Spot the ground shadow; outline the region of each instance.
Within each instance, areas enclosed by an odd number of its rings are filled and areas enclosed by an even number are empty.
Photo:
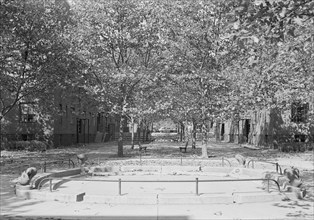
[[[94,220],[188,220],[191,218],[188,216],[59,216],[55,217],[45,216],[37,217],[39,216],[1,216],[1,220],[87,220],[85,219]]]

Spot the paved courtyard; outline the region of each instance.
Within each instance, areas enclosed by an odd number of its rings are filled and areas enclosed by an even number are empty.
[[[257,203],[233,204],[200,204],[196,205],[186,204],[177,205],[155,204],[137,205],[127,204],[101,204],[84,202],[77,202],[75,203],[67,202],[29,200],[18,199],[14,195],[11,181],[19,175],[20,168],[19,164],[23,164],[19,158],[17,152],[14,156],[12,152],[3,152],[8,155],[11,153],[12,162],[7,162],[1,166],[1,219],[19,219],[15,216],[21,216],[20,219],[114,219],[312,219],[314,216],[314,202],[313,191],[314,185],[313,174],[314,170],[313,165],[313,156],[312,152],[289,154],[278,154],[272,151],[246,149],[242,146],[226,143],[215,143],[213,142],[209,144],[209,151],[219,157],[223,156],[232,160],[235,153],[240,152],[245,155],[253,158],[266,157],[271,161],[276,161],[284,167],[295,166],[299,168],[309,190],[309,195],[303,200],[276,201]],[[148,145],[147,153],[140,156],[138,150],[129,150],[130,146],[125,146],[126,157],[122,159],[115,158],[116,151],[116,147],[114,143],[108,143],[104,144],[91,144],[83,147],[75,148],[54,149],[48,150],[44,155],[36,155],[41,158],[50,154],[49,158],[63,154],[87,153],[91,161],[100,161],[116,163],[121,165],[130,163],[130,160],[142,161],[144,163],[158,157],[165,155],[171,160],[180,160],[181,155],[176,144],[154,143]],[[177,187],[176,183],[167,184],[155,184],[138,186],[132,185],[124,186],[124,192],[148,193],[152,190],[181,193],[180,190],[184,189],[188,192],[196,190],[188,184],[183,187]],[[95,185],[87,188],[94,194],[100,194],[109,189],[104,188],[96,183],[90,183]],[[193,154],[190,148],[187,154],[182,155],[184,164],[189,159],[197,157],[198,148]],[[236,188],[239,190],[245,190],[245,185],[239,184]],[[220,189],[224,188],[222,184],[216,184],[214,188]],[[23,157],[24,163],[26,164],[31,162]],[[141,176],[133,176],[129,178],[138,178]],[[208,189],[208,186],[200,189],[201,190]],[[191,176],[192,180],[196,176]],[[183,195],[182,200],[186,199]],[[110,192],[114,194],[117,192]]]

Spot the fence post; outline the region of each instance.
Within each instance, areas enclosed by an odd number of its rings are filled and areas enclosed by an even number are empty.
[[[49,182],[50,184],[49,183],[50,191],[51,193],[52,191],[52,180],[51,178]]]
[[[44,163],[44,169],[43,170],[45,174],[46,172],[46,160]]]
[[[182,152],[181,154],[181,167],[182,165]]]
[[[121,180],[120,178],[118,182],[119,184],[119,194],[121,197]]]
[[[199,195],[199,191],[198,193],[199,190],[198,189],[198,178],[196,178],[196,195]]]
[[[222,157],[222,167],[224,167],[224,157]]]
[[[269,187],[270,189],[269,182],[269,176],[267,179],[267,192],[269,193],[270,192]]]

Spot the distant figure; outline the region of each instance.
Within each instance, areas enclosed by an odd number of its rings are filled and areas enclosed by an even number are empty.
[[[84,165],[85,163],[88,159],[88,157],[84,154],[78,154],[77,156],[78,162],[81,164],[79,165]]]
[[[239,163],[239,165],[245,167],[246,162],[246,158],[243,156],[239,154],[238,154],[234,156],[236,157],[235,158]]]

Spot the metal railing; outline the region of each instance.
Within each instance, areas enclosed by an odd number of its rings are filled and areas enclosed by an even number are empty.
[[[204,158],[194,158],[184,157],[183,158],[182,153],[180,157],[172,158],[157,158],[160,160],[165,159],[169,160],[170,159],[173,161],[179,160],[179,164],[183,167],[184,161],[220,161],[220,159],[219,158],[215,159],[211,159],[211,160]],[[232,167],[232,163],[227,159],[223,157],[221,157],[221,164],[223,168],[227,162],[230,167]],[[139,164],[142,165],[143,161],[148,160],[155,160],[150,158],[149,159],[143,158],[143,154],[140,150],[139,155]]]
[[[47,165],[50,164],[54,164],[61,163],[63,164],[64,162],[68,163],[68,168],[71,168],[71,164],[73,169],[74,167],[75,169],[75,164],[73,160],[69,158],[70,159],[63,159],[50,161],[46,162],[48,161],[44,161],[44,163],[43,163],[41,168],[44,173],[47,171]]]
[[[267,192],[270,192],[270,181],[274,182],[275,183],[277,187],[279,192],[281,192],[279,184],[276,180],[268,178],[247,179],[224,179],[204,180],[200,180],[196,177],[195,180],[123,180],[120,178],[117,180],[106,180],[92,179],[72,178],[64,179],[60,179],[60,181],[53,186],[52,185],[52,180],[57,178],[47,178],[48,181],[49,179],[50,185],[49,184],[50,191],[56,190],[59,187],[64,183],[71,181],[76,181],[97,182],[114,182],[118,183],[118,194],[122,196],[122,183],[125,182],[125,183],[130,182],[137,182],[141,183],[148,182],[162,182],[177,183],[194,182],[196,187],[195,194],[199,196],[199,183],[204,182],[202,183],[221,182],[243,182],[262,181],[267,181]]]
[[[39,191],[45,183],[49,182],[50,191],[56,190],[59,186],[67,182],[71,181],[75,178],[79,178],[83,176],[87,176],[84,174],[80,174],[76,175],[67,177],[59,177],[49,176],[44,178],[38,183],[37,188]],[[61,180],[53,186],[52,185],[52,180],[55,180],[53,179],[59,180]]]
[[[249,168],[250,166],[250,162],[252,165],[251,167],[254,168],[254,163],[265,163],[272,164],[276,166],[276,172],[282,175],[283,173],[282,174],[282,169],[280,165],[276,162],[261,161],[251,160],[247,163],[247,167]]]
[[[30,167],[34,167],[38,168],[39,166],[39,171],[40,169],[43,173],[47,172],[47,168],[49,164],[56,164],[60,163],[61,164],[68,163],[68,168],[71,168],[71,164],[73,169],[74,167],[75,169],[75,164],[72,159],[61,159],[57,160],[47,161],[42,161],[30,163],[26,163],[15,166],[13,166],[13,167],[20,170],[20,174],[23,170],[25,170]]]
[[[222,166],[223,168],[226,160],[231,168],[231,166],[232,166],[230,161],[227,159],[223,157],[222,158]]]

